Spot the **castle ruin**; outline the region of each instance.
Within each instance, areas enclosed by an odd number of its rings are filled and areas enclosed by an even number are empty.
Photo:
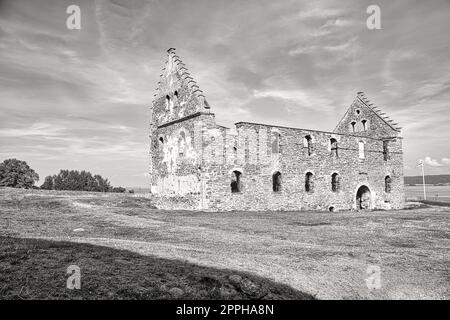
[[[216,124],[215,117],[204,95],[172,47],[168,52],[168,58],[162,73],[151,109],[150,136],[150,164],[151,192],[159,208],[215,211],[236,210],[327,210],[396,209],[404,207],[403,158],[401,128],[370,102],[362,92],[358,92],[355,99],[333,131],[329,132],[238,121],[234,130]]]

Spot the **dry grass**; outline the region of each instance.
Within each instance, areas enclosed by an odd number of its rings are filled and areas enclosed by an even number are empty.
[[[2,276],[0,280],[0,298],[5,299],[200,299],[312,299],[313,297],[293,289],[286,285],[278,284],[263,278],[245,273],[199,266],[185,261],[159,258],[151,255],[145,256],[125,250],[114,249],[102,246],[61,241],[33,239],[21,239],[9,237],[0,237],[0,268]],[[66,272],[68,266],[75,263],[81,268],[81,290],[70,290],[66,288],[67,277]],[[233,276],[239,276],[253,287],[241,286],[240,282],[232,282]]]
[[[245,279],[249,279],[263,289],[266,298],[310,298],[304,292],[319,298],[354,299],[449,299],[450,277],[449,250],[450,246],[449,207],[426,207],[395,211],[377,211],[362,213],[340,212],[244,212],[214,213],[177,211],[169,212],[154,209],[150,200],[129,195],[51,192],[5,189],[0,189],[0,235],[4,237],[2,247],[1,270],[0,297],[9,298],[23,296],[25,291],[31,293],[27,297],[72,298],[168,298],[171,286],[181,288],[186,298],[256,298],[229,282],[229,274],[240,274]],[[70,264],[78,264],[82,269],[82,293],[65,290],[65,268]],[[381,267],[381,289],[369,290],[366,285],[367,269],[371,264]],[[39,293],[23,281],[38,281],[19,275],[28,274],[32,265],[37,265],[37,273],[43,280]],[[78,228],[83,228],[82,232],[73,232]],[[167,274],[172,281],[164,280]]]

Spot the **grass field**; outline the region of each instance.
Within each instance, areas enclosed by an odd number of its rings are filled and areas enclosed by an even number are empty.
[[[0,299],[167,299],[174,298],[203,299],[219,298],[288,299],[450,299],[450,208],[423,206],[407,210],[358,212],[242,212],[216,213],[155,210],[149,199],[123,194],[106,194],[0,189]],[[78,265],[81,269],[81,290],[66,289],[66,270],[69,265]],[[374,266],[380,268],[381,288],[369,290],[366,282],[369,276],[368,270]]]

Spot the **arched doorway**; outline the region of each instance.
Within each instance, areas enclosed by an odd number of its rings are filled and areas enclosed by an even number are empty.
[[[371,207],[371,194],[370,190],[367,186],[363,185],[358,189],[356,196],[356,202],[357,206],[356,206],[358,210],[370,209]]]

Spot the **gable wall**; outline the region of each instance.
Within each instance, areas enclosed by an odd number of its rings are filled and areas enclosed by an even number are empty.
[[[357,98],[352,104],[334,131],[337,133],[355,133],[359,135],[377,138],[388,137],[395,137],[399,135],[399,132],[393,129],[372,110]],[[355,128],[355,132],[352,131],[352,122],[356,122]],[[367,120],[366,127],[364,131],[362,121]],[[360,110],[360,114],[357,114],[356,110]]]

